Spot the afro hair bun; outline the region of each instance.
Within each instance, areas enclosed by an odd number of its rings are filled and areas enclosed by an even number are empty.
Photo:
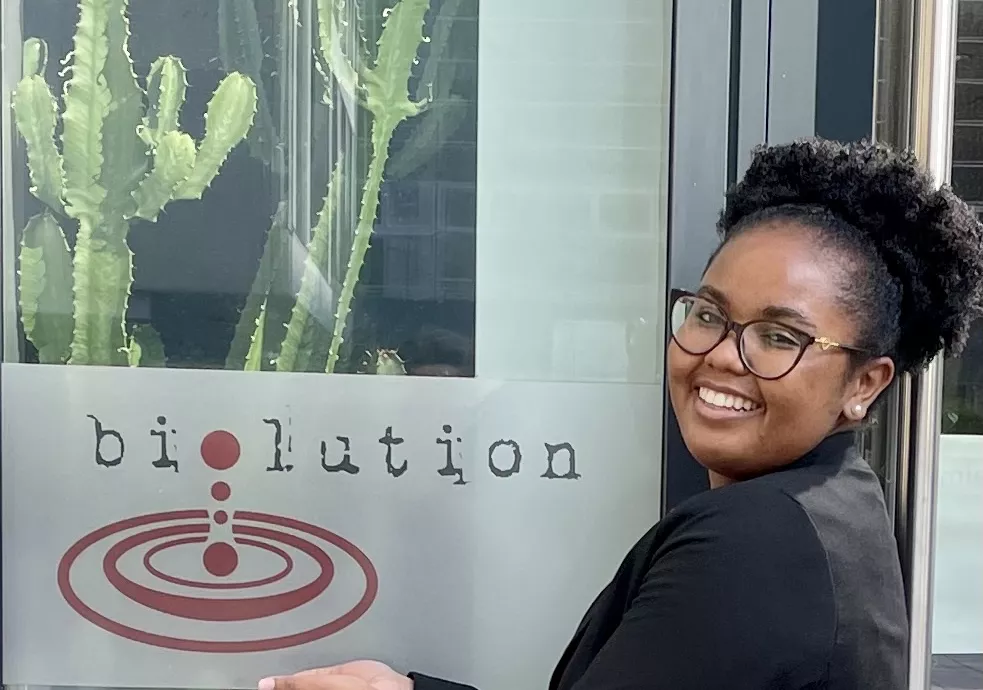
[[[956,356],[964,347],[972,320],[980,314],[983,291],[983,227],[971,208],[946,186],[939,188],[910,153],[899,153],[869,142],[844,144],[812,138],[783,145],[757,148],[744,178],[729,191],[717,226],[724,242],[739,229],[742,219],[784,205],[822,207],[854,228],[871,244],[901,288],[900,335],[894,354],[898,368],[905,372],[920,369],[941,351]]]

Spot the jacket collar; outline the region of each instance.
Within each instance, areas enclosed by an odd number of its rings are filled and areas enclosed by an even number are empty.
[[[856,446],[858,439],[858,432],[854,429],[844,429],[833,432],[807,453],[786,468],[790,469],[817,465],[840,464]]]

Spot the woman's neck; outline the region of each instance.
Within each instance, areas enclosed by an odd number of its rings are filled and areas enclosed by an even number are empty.
[[[717,489],[735,483],[736,480],[727,477],[708,469],[709,484],[711,489]]]
[[[771,472],[780,471],[815,456],[831,439],[841,438],[847,445],[854,439],[857,428],[847,426],[834,429],[813,449],[797,460],[788,463],[772,469]],[[708,470],[709,485],[711,489],[717,489],[737,483],[742,480],[733,478]],[[841,448],[831,449],[826,445],[827,451],[831,451],[836,458],[841,456]],[[836,446],[844,445],[837,442]]]

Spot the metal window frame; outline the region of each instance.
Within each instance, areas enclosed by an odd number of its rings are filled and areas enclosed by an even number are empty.
[[[732,89],[733,4],[741,0],[676,0],[673,4],[673,29],[671,81],[669,187],[666,304],[671,289],[698,286],[706,259],[717,246],[716,222],[718,210],[729,180],[729,144],[732,139],[731,113]],[[664,385],[660,508],[663,516],[671,509],[679,496],[706,481],[706,474],[685,449]],[[667,320],[665,342],[669,337]]]
[[[673,42],[670,153],[669,282],[676,288],[698,284],[705,261],[718,243],[715,228],[718,210],[727,182],[727,162],[730,125],[730,82],[731,0],[675,0],[673,16]]]
[[[910,626],[908,684],[909,690],[926,690],[931,687],[932,624],[938,464],[942,405],[943,359],[939,355],[920,374],[903,376],[897,387],[892,413],[885,420],[886,447],[896,449],[895,527],[906,587]],[[879,59],[891,56],[902,71],[901,84],[890,86],[886,75],[879,74],[878,91],[887,90],[889,94],[880,94],[877,110],[883,132],[894,140],[880,137],[897,148],[909,148],[933,176],[937,184],[948,184],[951,168],[958,0],[881,0],[878,9],[878,25],[894,21],[895,42],[905,41],[899,46],[883,44]],[[897,108],[891,112],[891,95]]]

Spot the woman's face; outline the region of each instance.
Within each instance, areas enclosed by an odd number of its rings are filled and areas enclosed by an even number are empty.
[[[669,394],[685,442],[693,456],[715,476],[717,484],[752,477],[789,464],[812,449],[835,428],[860,420],[893,375],[893,364],[885,357],[851,369],[848,353],[835,348],[824,351],[816,345],[810,346],[794,369],[778,381],[761,379],[748,372],[739,358],[736,338],[733,333],[706,355],[689,355],[672,342],[668,351]],[[818,337],[824,336],[844,344],[852,344],[856,330],[853,319],[837,298],[843,288],[847,257],[818,247],[814,232],[791,222],[772,221],[760,227],[747,229],[725,245],[706,271],[699,294],[720,308],[728,318],[738,322],[766,318]],[[704,398],[720,392],[736,403],[728,409],[701,399],[701,388]]]

